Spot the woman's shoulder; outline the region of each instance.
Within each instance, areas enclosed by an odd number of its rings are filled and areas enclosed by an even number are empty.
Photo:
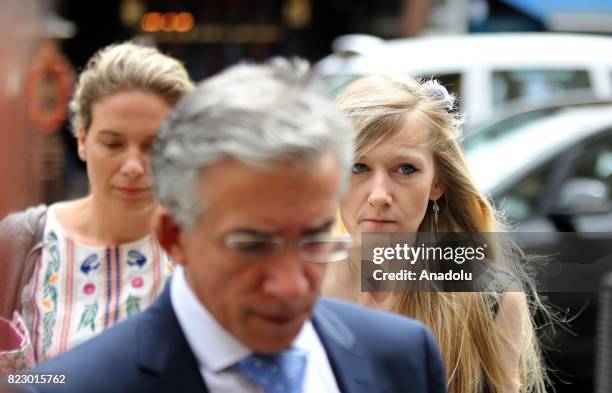
[[[510,391],[515,392],[519,391],[520,383],[520,373],[519,368],[521,356],[525,353],[526,347],[530,335],[529,312],[526,295],[522,292],[504,292],[499,302],[499,309],[496,317],[494,321],[494,328],[498,338],[500,339],[501,358],[504,365],[509,374],[509,379],[505,382],[503,391]]]
[[[12,212],[7,215],[0,221],[0,225],[15,225],[19,224],[23,225],[27,223],[36,222],[42,217],[45,216],[48,210],[48,206],[44,204],[40,204],[20,211]]]
[[[45,204],[34,206],[22,211],[12,213],[8,215],[0,221],[0,240],[7,240],[13,243],[21,238],[22,239],[32,238],[42,234],[46,220],[48,208]]]
[[[497,311],[494,321],[494,327],[500,337],[504,337],[506,341],[513,342],[518,348],[522,347],[522,341],[524,337],[525,330],[528,326],[529,310],[526,295],[522,292],[505,292],[499,297]]]
[[[509,291],[500,291],[489,295],[489,305],[493,318],[496,319],[501,316],[504,317],[508,315],[513,317],[517,317],[528,311],[527,302],[527,298],[523,292]]]
[[[10,214],[0,222],[0,315],[9,318],[18,307],[21,290],[31,276],[37,253],[41,246],[46,220],[47,206],[39,205],[19,212]]]
[[[503,292],[497,295],[497,307],[496,318],[506,318],[510,317],[512,318],[521,316],[528,312],[527,300],[526,295],[522,292]]]

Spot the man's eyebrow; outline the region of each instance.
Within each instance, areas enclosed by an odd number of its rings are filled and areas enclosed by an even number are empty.
[[[231,232],[236,233],[243,234],[260,237],[272,237],[278,235],[278,232],[266,231],[258,230],[250,228],[239,228]],[[304,230],[301,235],[310,235],[314,234],[327,232],[331,229],[335,222],[335,219],[331,219],[318,226]]]
[[[237,234],[241,234],[254,236],[259,237],[271,237],[276,235],[276,233],[272,232],[257,230],[249,228],[239,228],[231,232]]]
[[[305,230],[303,233],[305,235],[315,234],[325,232],[329,232],[332,227],[334,224],[335,220],[331,219],[316,227]]]

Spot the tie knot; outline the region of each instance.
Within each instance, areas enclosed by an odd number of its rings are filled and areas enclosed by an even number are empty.
[[[307,352],[297,349],[290,349],[274,355],[270,355],[254,354],[237,363],[236,366],[249,380],[262,388],[267,393],[301,393],[303,380],[307,357]]]

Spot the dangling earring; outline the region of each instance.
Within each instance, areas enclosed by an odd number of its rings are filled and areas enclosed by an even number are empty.
[[[434,200],[432,205],[432,209],[434,214],[434,228],[435,232],[438,232],[438,214],[440,210],[437,200]]]

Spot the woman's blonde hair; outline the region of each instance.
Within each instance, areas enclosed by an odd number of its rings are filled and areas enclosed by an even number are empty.
[[[74,95],[70,101],[71,123],[73,134],[77,135],[79,129],[83,128],[86,133],[92,123],[92,107],[95,102],[102,97],[124,91],[135,90],[157,94],[165,100],[172,106],[184,95],[194,89],[194,85],[183,65],[177,60],[161,53],[155,48],[143,46],[129,42],[114,44],[101,49],[93,55],[79,77]]]
[[[418,232],[503,232],[506,227],[492,205],[477,189],[468,171],[459,140],[463,118],[455,106],[455,98],[435,80],[419,80],[406,76],[373,76],[357,79],[347,87],[337,99],[339,105],[352,121],[357,133],[355,157],[359,157],[399,132],[408,118],[416,120],[428,133],[428,144],[433,156],[436,174],[445,193],[439,200],[439,217],[437,226],[434,222],[431,201]],[[474,393],[488,390],[492,393],[501,392],[503,384],[510,376],[503,363],[501,345],[506,338],[492,333],[494,320],[491,300],[495,301],[495,295],[488,292],[397,292],[392,311],[421,320],[431,329],[439,344],[447,371],[449,393]],[[543,306],[534,290],[530,277],[521,265],[523,255],[518,247],[508,242],[498,246],[495,255],[501,255],[529,298],[533,310],[523,312],[525,333],[520,362],[521,392],[545,392],[548,381],[542,361],[532,316],[535,310]]]

